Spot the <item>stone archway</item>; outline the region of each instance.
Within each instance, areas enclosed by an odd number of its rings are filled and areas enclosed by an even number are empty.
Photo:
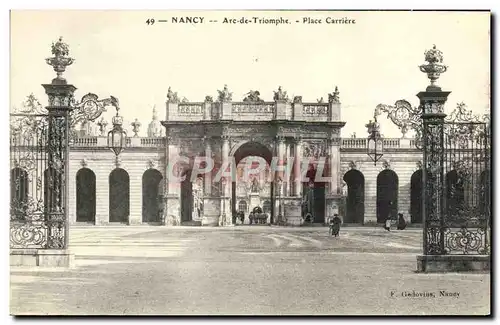
[[[381,223],[385,222],[388,217],[395,219],[397,217],[398,209],[398,178],[397,174],[393,171],[389,169],[385,169],[378,174],[377,179],[377,222]]]
[[[341,138],[340,130],[346,124],[339,119],[340,105],[337,91],[329,95],[329,102],[302,102],[302,96],[294,96],[293,102],[279,89],[275,94],[274,101],[268,102],[247,98],[243,101],[233,101],[231,92],[225,86],[216,99],[207,95],[204,102],[179,102],[175,92],[171,91],[166,105],[168,114],[162,123],[167,134],[165,142],[168,147],[168,159],[189,152],[197,155],[201,153],[214,159],[214,166],[205,179],[204,188],[205,192],[202,225],[231,225],[230,213],[237,211],[237,201],[244,198],[235,197],[237,187],[233,179],[231,185],[226,183],[228,170],[221,172],[220,167],[230,159],[234,162],[244,156],[270,156],[265,160],[272,163],[273,154],[280,159],[279,164],[290,161],[286,157],[293,157],[296,162],[306,157],[315,158],[327,158],[327,170],[336,178],[340,172],[339,166]],[[277,180],[273,179],[264,191],[270,191],[272,204],[271,221],[293,225],[300,225],[304,222],[301,216],[301,203],[303,196],[301,163],[294,163],[292,169],[293,178],[282,179],[284,186],[277,191]],[[330,179],[327,194],[325,186],[318,186],[318,191],[324,193],[325,201],[320,203],[325,206],[320,213],[325,217],[327,203],[333,208],[338,205],[336,179]],[[167,191],[165,204],[173,215],[179,205],[178,191]],[[278,211],[283,207],[284,219],[278,218]],[[286,196],[278,201],[275,197],[282,194]],[[225,181],[220,182],[222,175]],[[176,218],[179,214],[170,216]],[[317,221],[324,223],[325,219]]]
[[[264,159],[267,164],[271,165],[272,159],[272,153],[270,149],[266,146],[258,142],[252,141],[247,142],[241,143],[233,149],[231,156],[235,158],[234,159],[235,167],[237,167],[240,161],[247,157],[256,156]],[[231,196],[232,212],[237,211],[236,204],[237,200],[236,196],[237,182],[243,180],[233,179],[231,189]],[[270,216],[270,222],[274,224],[274,210],[272,207],[275,201],[274,194],[274,182],[270,181],[270,199],[271,203]]]
[[[130,185],[129,174],[125,170],[120,168],[116,168],[110,173],[109,178],[109,222],[113,222],[128,223],[128,219],[130,214]]]
[[[95,174],[91,169],[87,168],[81,168],[76,175],[76,222],[95,222],[96,212],[96,178]]]
[[[143,173],[142,180],[142,223],[156,222],[160,222],[159,207],[159,186],[163,177],[159,171],[153,168],[150,168]]]
[[[410,205],[411,223],[423,223],[422,214],[422,203],[423,191],[422,182],[423,172],[421,168],[412,174],[410,181]]]
[[[355,169],[352,169],[345,173],[343,179],[346,183],[348,188],[347,192],[346,205],[346,214],[344,218],[344,223],[364,223],[364,200],[365,180],[364,176],[360,171]]]

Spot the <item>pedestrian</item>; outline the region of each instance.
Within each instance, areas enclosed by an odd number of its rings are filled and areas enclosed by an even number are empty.
[[[339,236],[340,224],[341,226],[342,221],[339,217],[338,214],[334,214],[334,217],[331,221],[330,219],[331,234],[336,237]]]
[[[391,223],[391,217],[392,205],[392,201],[389,201],[388,204],[387,214],[384,227],[385,230],[390,231]]]
[[[398,213],[398,222],[397,229],[400,230],[404,230],[406,228],[407,224],[402,213]]]
[[[305,217],[305,222],[308,223],[312,223],[313,221],[313,217],[311,213],[307,213]]]

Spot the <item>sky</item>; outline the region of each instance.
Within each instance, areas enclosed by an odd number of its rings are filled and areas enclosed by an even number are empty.
[[[435,44],[443,53],[448,70],[437,82],[444,90],[451,91],[445,111],[450,113],[459,102],[465,102],[475,113],[484,114],[490,108],[490,14],[485,12],[406,12],[248,11],[11,11],[11,107],[18,106],[32,92],[44,105],[48,101],[41,84],[50,82],[56,75],[44,59],[51,56],[50,45],[61,35],[70,46],[70,56],[76,60],[64,74],[67,80],[78,88],[76,94],[77,100],[90,91],[103,99],[112,95],[119,98],[121,113],[128,124],[136,118],[143,122],[140,135],[144,135],[152,116],[152,107],[156,106],[160,120],[164,120],[167,87],[191,101],[202,101],[208,95],[215,97],[226,83],[235,101],[241,101],[249,90],[259,90],[263,99],[272,101],[274,91],[280,86],[291,96],[301,95],[304,102],[313,102],[322,97],[326,100],[338,85],[342,107],[342,120],[347,122],[341,135],[348,138],[353,132],[362,137],[368,136],[365,125],[372,116],[377,103],[392,104],[399,99],[405,99],[418,106],[417,92],[425,90],[430,81],[417,67],[424,62],[424,52]],[[255,17],[280,18],[301,21],[305,18],[322,19],[322,24],[254,25],[239,25],[222,24],[223,18]],[[203,16],[206,24],[183,24],[159,23],[160,18],[170,20],[177,16]],[[385,137],[400,137],[402,133],[388,120],[379,120]],[[325,23],[326,17],[355,19],[355,24],[334,25]],[[111,109],[103,115],[110,121],[113,113]],[[151,17],[157,21],[152,26],[145,23]],[[206,23],[217,19],[220,23]]]

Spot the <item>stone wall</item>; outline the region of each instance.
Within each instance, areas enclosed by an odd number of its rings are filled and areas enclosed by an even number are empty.
[[[96,177],[96,225],[105,224],[109,223],[109,178],[110,174],[117,166],[115,156],[110,150],[94,150],[92,151],[74,150],[70,152],[69,175],[70,180],[69,185],[69,213],[70,223],[76,223],[76,176],[79,170],[85,166],[93,171]],[[142,223],[142,177],[145,171],[151,168],[156,168],[163,176],[164,172],[164,163],[162,157],[161,150],[152,149],[140,150],[135,149],[122,152],[119,157],[118,167],[123,169],[129,174],[130,190],[130,207],[129,224],[138,224]]]
[[[386,168],[393,170],[398,175],[398,212],[403,213],[407,221],[410,222],[410,194],[411,178],[412,174],[420,168],[418,164],[422,161],[422,156],[421,152],[415,149],[401,149],[387,152],[375,166],[373,161],[369,158],[364,150],[341,150],[341,167],[342,171],[340,176],[342,179],[346,172],[353,168],[358,170],[363,174],[365,181],[365,212],[364,219],[365,223],[377,222],[376,213],[377,183],[377,175]]]
[[[404,214],[407,220],[410,221],[410,187],[412,174],[419,169],[418,164],[422,159],[421,152],[413,148],[391,148],[386,150],[380,162],[375,166],[368,156],[364,148],[352,147],[348,148],[342,147],[340,151],[340,170],[339,176],[341,184],[345,173],[352,168],[358,169],[365,177],[365,208],[364,223],[376,222],[377,175],[386,167],[392,170],[398,175],[398,211]],[[102,147],[73,147],[70,153],[69,214],[71,223],[76,223],[76,175],[79,170],[84,167],[91,169],[96,175],[96,224],[105,224],[109,222],[109,175],[116,167],[115,155],[109,149]],[[151,168],[156,168],[164,177],[165,169],[165,150],[162,145],[155,146],[126,148],[119,156],[119,167],[123,169],[129,174],[130,184],[130,209],[129,224],[142,224],[142,177],[145,171]],[[219,150],[214,144],[214,152]]]

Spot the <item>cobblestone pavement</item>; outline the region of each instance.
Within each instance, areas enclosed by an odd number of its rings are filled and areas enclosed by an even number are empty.
[[[69,270],[11,268],[11,314],[24,314],[119,315],[123,314],[176,315],[194,314],[199,315],[283,315],[306,314],[365,315],[488,314],[490,309],[490,275],[483,273],[416,274],[416,257],[421,251],[422,229],[387,232],[379,228],[343,228],[339,238],[329,237],[327,228],[293,228],[258,226],[245,226],[226,228],[185,227],[169,228],[146,226],[130,227],[90,227],[72,228],[70,232],[70,247],[75,256],[75,267]],[[443,297],[443,293],[455,295]]]

